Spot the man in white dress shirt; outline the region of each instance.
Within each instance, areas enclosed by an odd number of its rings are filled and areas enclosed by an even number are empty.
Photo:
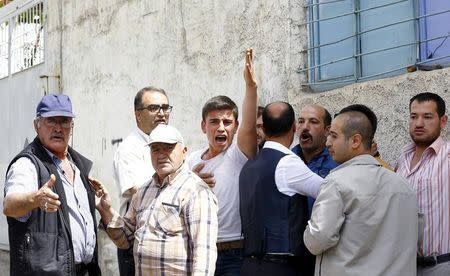
[[[149,135],[156,126],[160,124],[167,124],[172,107],[169,104],[166,92],[162,89],[150,86],[142,89],[136,94],[134,101],[134,109],[137,128],[128,135],[120,145],[115,153],[113,164],[115,180],[119,188],[120,194],[120,216],[125,215],[132,197],[141,185],[151,179],[155,171],[152,166],[150,152],[148,147],[149,139]],[[132,247],[128,250],[118,249],[118,258],[120,275],[135,275]]]

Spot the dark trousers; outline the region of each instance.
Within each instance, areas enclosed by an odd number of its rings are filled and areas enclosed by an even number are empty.
[[[216,263],[216,267],[215,276],[239,276],[240,274],[243,258],[243,249],[229,249],[227,250],[218,251],[218,255]]]
[[[270,276],[277,275],[282,276],[280,275],[287,276],[297,276],[295,266],[293,263],[281,263],[265,261],[265,260],[248,257],[244,259],[241,271],[241,276],[252,276],[256,275],[261,276]]]
[[[133,247],[128,248],[130,249],[119,249],[119,247],[117,251],[119,270],[120,276],[134,276],[135,274],[135,268],[133,251]]]
[[[241,271],[241,276],[255,276],[253,275],[262,276],[270,276],[274,275],[279,276],[314,276],[314,270],[315,256],[309,255],[308,256],[296,257],[289,258],[288,260],[282,260],[275,258],[272,260],[251,257],[247,257],[244,259]]]

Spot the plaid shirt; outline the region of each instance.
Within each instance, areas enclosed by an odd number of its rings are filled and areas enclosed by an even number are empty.
[[[129,210],[123,218],[116,215],[108,225],[106,230],[109,236],[119,248],[126,249],[133,245],[136,275],[214,275],[217,254],[216,245],[218,227],[217,216],[217,199],[208,186],[184,165],[173,179],[165,178],[162,185],[158,183],[156,174],[149,183],[143,185],[133,197]]]

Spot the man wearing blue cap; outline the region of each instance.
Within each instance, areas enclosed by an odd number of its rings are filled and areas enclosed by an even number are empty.
[[[48,94],[43,97],[37,107],[34,125],[38,137],[13,159],[8,167],[5,184],[4,213],[7,217],[9,232],[10,256],[10,275],[99,275],[100,271],[97,262],[97,252],[95,214],[95,195],[89,184],[88,175],[93,163],[67,145],[69,141],[72,131],[74,115],[72,111],[72,105],[69,97],[65,95]]]

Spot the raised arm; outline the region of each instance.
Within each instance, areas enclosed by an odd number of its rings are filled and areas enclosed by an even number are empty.
[[[257,102],[258,102],[257,87],[257,83],[252,63],[253,55],[251,47],[246,49],[244,72],[244,77],[246,85],[246,91],[243,103],[242,111],[242,121],[238,131],[237,138],[237,142],[240,150],[249,158],[253,157],[257,153],[256,130]]]

